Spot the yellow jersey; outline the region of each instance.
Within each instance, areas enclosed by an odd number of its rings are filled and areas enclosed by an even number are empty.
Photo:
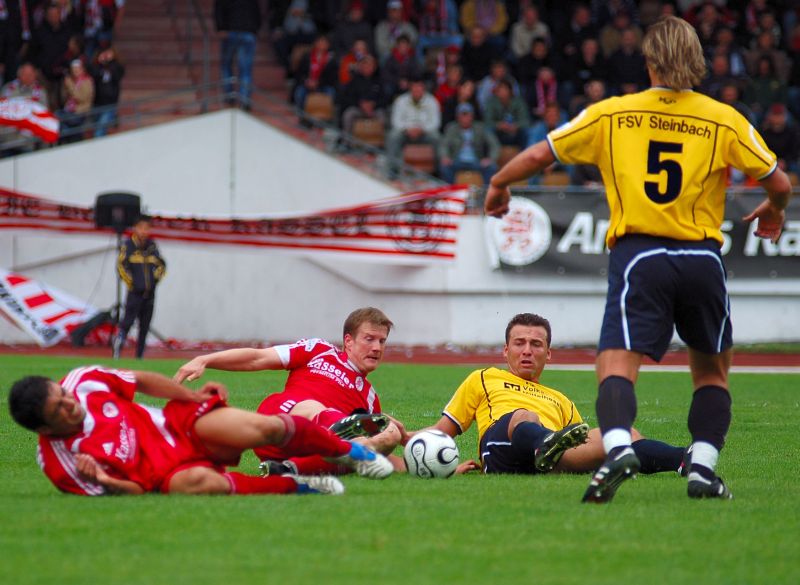
[[[525,380],[507,371],[494,367],[473,371],[458,388],[442,413],[455,423],[463,434],[475,419],[478,425],[479,441],[488,428],[504,415],[519,409],[527,409],[539,415],[541,425],[551,430],[559,430],[569,424],[583,422],[575,404],[561,393],[538,383]]]
[[[732,107],[690,90],[676,91],[666,88],[654,87],[639,93],[606,99],[587,108],[572,120],[548,134],[547,140],[556,159],[563,164],[595,164],[601,171],[610,210],[610,221],[606,242],[609,248],[624,234],[644,234],[686,241],[697,241],[710,238],[723,242],[720,228],[723,220],[728,167],[733,166],[757,180],[765,178],[777,168],[777,159],[751,124]]]

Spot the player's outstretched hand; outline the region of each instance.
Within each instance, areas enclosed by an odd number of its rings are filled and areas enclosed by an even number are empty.
[[[494,217],[501,217],[509,211],[510,192],[509,188],[500,188],[490,185],[487,190],[484,207],[486,215]]]
[[[741,219],[747,222],[751,222],[757,219],[758,221],[754,234],[759,237],[764,238],[776,243],[781,234],[785,218],[785,211],[776,207],[768,198],[760,204],[755,210]]]
[[[199,379],[203,374],[205,370],[205,367],[198,358],[196,358],[181,366],[173,378],[176,382],[181,383],[185,381],[193,381]]]
[[[219,395],[223,401],[227,401],[228,397],[228,392],[226,387],[220,383],[211,381],[204,384],[194,395],[197,402],[203,402],[210,399],[216,395]]]
[[[456,469],[455,474],[458,475],[463,474],[474,471],[480,471],[480,467],[478,463],[471,459],[459,464]]]

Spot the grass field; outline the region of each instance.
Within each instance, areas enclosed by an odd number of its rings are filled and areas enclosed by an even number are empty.
[[[800,576],[800,493],[798,488],[800,375],[733,374],[734,420],[719,468],[735,495],[734,501],[689,501],[677,473],[642,477],[623,486],[610,506],[579,504],[589,476],[485,477],[474,474],[443,480],[422,481],[401,474],[380,482],[347,476],[345,496],[201,497],[162,496],[87,498],[59,494],[41,474],[34,460],[35,436],[12,424],[6,407],[8,387],[18,377],[33,373],[59,378],[78,363],[74,358],[0,356],[0,469],[0,584],[330,584],[393,583],[413,585],[463,583],[594,584],[796,584]],[[454,389],[471,368],[463,366],[416,366],[387,364],[371,375],[386,411],[405,421],[410,429],[433,424]],[[689,439],[684,420],[690,397],[686,373],[643,373],[637,389],[639,404],[637,426],[646,435],[682,445]],[[234,405],[253,409],[266,392],[281,388],[284,373],[247,374],[212,372],[207,377],[228,383]],[[591,372],[550,371],[541,381],[569,393],[586,419],[593,422],[595,383]],[[458,440],[462,458],[476,455],[476,437],[473,429]],[[144,366],[172,375],[180,362],[149,359]],[[253,472],[257,460],[248,453],[240,469]],[[123,367],[141,367],[143,363],[122,360]]]

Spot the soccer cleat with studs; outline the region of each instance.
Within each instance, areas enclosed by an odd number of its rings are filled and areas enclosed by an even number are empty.
[[[292,474],[285,474],[282,476],[292,478],[297,485],[296,493],[301,494],[322,494],[339,495],[344,493],[345,489],[341,481],[334,477],[329,475],[317,476],[307,476]]]
[[[298,471],[297,466],[290,460],[281,461],[273,460],[264,460],[259,465],[259,470],[261,477],[281,475],[297,475]]]
[[[687,485],[687,494],[690,498],[697,499],[709,498],[726,499],[733,499],[733,495],[727,486],[720,477],[716,477],[712,480],[708,480],[702,477],[697,474],[693,474]]]
[[[374,451],[363,445],[351,441],[351,449],[349,453],[338,457],[327,458],[329,461],[346,466],[354,470],[358,475],[373,479],[383,479],[391,475],[394,470],[392,463],[384,456]]]
[[[539,472],[544,473],[551,471],[558,462],[564,453],[569,449],[585,443],[589,429],[588,423],[576,423],[565,427],[561,430],[550,433],[544,440],[541,446],[535,451],[534,462],[535,467]]]
[[[389,419],[386,415],[382,414],[359,413],[348,416],[338,421],[329,427],[332,432],[341,438],[348,440],[358,437],[371,437],[385,430],[389,424]]]
[[[601,466],[595,473],[583,497],[581,502],[606,503],[612,500],[618,487],[626,480],[635,478],[640,468],[639,460],[630,446],[612,450]]]

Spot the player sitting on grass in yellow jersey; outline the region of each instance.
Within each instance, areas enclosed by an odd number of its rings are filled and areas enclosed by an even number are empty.
[[[551,327],[547,319],[531,313],[522,313],[513,317],[507,325],[503,353],[508,369],[492,367],[476,370],[465,379],[444,409],[442,417],[434,427],[452,436],[464,433],[474,420],[478,425],[481,466],[484,473],[510,473],[527,474],[546,473],[552,470],[566,472],[593,472],[605,457],[599,429],[589,429],[572,401],[563,394],[539,383],[539,378],[551,354]],[[683,448],[644,438],[634,429],[632,446],[642,464],[640,472],[682,471]],[[460,473],[476,466],[467,461],[458,468]]]

